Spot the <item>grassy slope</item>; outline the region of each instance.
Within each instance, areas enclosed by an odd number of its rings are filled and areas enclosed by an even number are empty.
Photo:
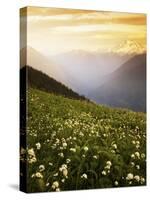
[[[27,75],[28,83],[29,86],[33,88],[34,88],[47,92],[59,95],[61,95],[68,98],[75,99],[85,100],[89,101],[89,100],[75,92],[60,82],[59,82],[53,78],[48,76],[47,74],[43,73],[43,72],[28,66],[25,66],[20,70],[21,80]]]
[[[128,110],[118,109],[114,109],[89,103],[85,101],[73,100],[51,94],[34,89],[29,89],[29,105],[28,109],[29,113],[28,126],[28,149],[33,148],[34,150],[37,161],[28,165],[28,192],[48,191],[52,191],[51,185],[55,181],[59,181],[60,186],[60,190],[86,189],[91,188],[115,187],[115,181],[118,181],[118,186],[140,185],[146,182],[142,183],[135,180],[127,181],[126,178],[128,173],[133,173],[133,175],[138,175],[145,178],[145,164],[145,158],[141,158],[141,154],[146,152],[146,116],[142,113],[136,113]],[[68,178],[63,177],[62,172],[58,171],[62,164],[66,164],[66,159],[70,159],[72,161],[68,164]],[[44,178],[31,178],[32,175],[39,171],[39,165],[44,165],[45,170],[41,172]],[[106,168],[106,161],[111,161],[112,165],[109,172]],[[136,152],[140,152],[140,157],[131,158],[131,155]],[[39,142],[41,145],[41,149],[37,150],[35,144]],[[80,177],[86,172],[88,178],[86,179]],[[77,152],[71,152],[69,148],[75,148]],[[106,171],[106,175],[102,175],[102,170]],[[67,147],[63,147],[63,143],[67,143]],[[84,147],[88,147],[88,151],[85,152]],[[53,163],[53,167],[49,165],[49,162]],[[64,157],[59,155],[59,153],[63,153]],[[138,164],[141,169],[136,169]],[[60,181],[65,178],[65,183]],[[115,144],[117,145],[117,149],[115,149]],[[49,186],[45,185],[49,182]],[[139,148],[137,145],[139,142]]]

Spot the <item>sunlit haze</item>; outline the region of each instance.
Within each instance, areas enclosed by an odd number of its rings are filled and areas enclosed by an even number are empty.
[[[117,48],[122,44],[126,44],[122,47],[120,47],[120,53],[141,53],[146,51],[146,14],[134,14],[114,12],[109,12],[78,10],[47,8],[27,7],[27,26],[28,30],[27,41],[27,45],[32,47],[47,56],[58,54],[74,50],[98,51],[103,52],[115,52],[119,53]],[[23,11],[21,14],[21,20],[24,20],[25,13]]]

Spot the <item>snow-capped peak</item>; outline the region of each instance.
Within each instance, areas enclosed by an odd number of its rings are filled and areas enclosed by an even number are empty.
[[[121,54],[140,54],[144,52],[145,50],[144,46],[141,44],[133,40],[126,40],[124,41],[117,46],[113,48],[113,52]]]

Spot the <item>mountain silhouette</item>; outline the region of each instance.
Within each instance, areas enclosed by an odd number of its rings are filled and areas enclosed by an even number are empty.
[[[72,99],[85,100],[90,101],[83,96],[81,96],[66,86],[52,78],[47,75],[41,71],[35,69],[29,66],[24,66],[24,67],[20,69],[20,76],[22,79],[23,80],[25,76],[27,76],[26,78],[28,86],[34,88],[48,92],[53,93],[57,95],[61,95],[65,97],[72,98]]]
[[[97,102],[98,103],[109,105],[115,107],[119,107],[128,108],[137,111],[141,111],[145,112],[146,110],[146,54],[140,54],[142,55],[137,55],[135,56],[125,63],[118,69],[107,77],[107,81],[101,86],[94,90],[88,97]]]
[[[66,76],[61,82],[63,82],[74,90],[80,94],[88,95],[92,90],[100,86],[101,85],[99,84],[104,82],[104,77],[118,68],[125,62],[133,56],[131,55],[123,55],[112,53],[103,53],[99,51],[92,52],[88,51],[80,50],[73,50],[68,52],[56,55],[53,59],[57,64],[62,66],[62,71],[64,71]]]
[[[20,62],[21,68],[25,66],[31,66],[40,71],[41,71],[49,76],[54,78],[56,80],[60,82],[63,82],[64,79],[66,79],[66,77],[65,73],[62,69],[61,65],[56,64],[52,59],[51,61],[51,57],[47,57],[37,50],[29,46],[26,47],[21,49],[20,54]]]
[[[123,41],[118,45],[112,49],[112,51],[118,54],[122,55],[126,54],[129,55],[133,54],[131,55],[136,55],[137,53],[140,54],[145,53],[145,48],[142,44],[137,42],[138,41],[132,40],[125,40]]]

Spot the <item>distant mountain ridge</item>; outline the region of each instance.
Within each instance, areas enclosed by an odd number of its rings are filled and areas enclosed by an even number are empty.
[[[25,66],[31,66],[38,70],[42,71],[42,72],[47,74],[49,76],[54,78],[55,80],[63,82],[61,81],[64,79],[66,79],[65,74],[63,70],[59,70],[61,69],[61,65],[56,64],[51,58],[48,58],[45,56],[40,52],[33,48],[29,46],[26,47],[20,50],[20,62],[21,68]]]
[[[121,55],[128,54],[128,55],[131,54],[129,55],[133,54],[131,55],[144,54],[145,52],[145,47],[141,44],[134,40],[124,40],[124,41],[112,49],[112,52],[114,52]]]
[[[118,68],[125,62],[133,56],[131,55],[123,55],[112,53],[102,53],[98,51],[96,52],[92,52],[81,50],[72,50],[72,51],[60,54],[53,57],[53,59],[57,64],[62,66],[62,70],[65,72],[66,78],[67,79],[64,79],[65,83],[70,86],[74,90],[80,94],[82,94],[86,95],[94,89],[100,85],[100,79],[103,84],[105,76]]]
[[[109,77],[105,83],[101,86],[93,91],[87,96],[98,103],[104,104],[116,107],[120,107],[132,109],[132,110],[145,112],[146,110],[146,54],[143,54],[135,56],[125,63],[118,69],[116,71],[109,75]]]
[[[70,98],[85,99],[90,99],[95,102],[99,104],[104,104],[109,105],[115,107],[119,107],[128,108],[137,111],[146,111],[146,54],[136,54],[132,53],[132,49],[134,51],[141,48],[141,46],[133,41],[125,41],[118,46],[118,51],[128,45],[131,50],[130,54],[123,54],[108,53],[108,54],[97,52],[92,52],[81,50],[73,50],[69,52],[51,57],[48,58],[43,55],[32,47],[28,47],[21,50],[22,53],[27,50],[27,60],[28,66],[34,66],[33,70],[37,70],[40,74],[37,75],[37,80],[35,74],[38,72],[30,73],[33,75],[31,79],[31,85],[38,88],[49,92],[53,92],[61,95],[65,95]],[[53,84],[52,83],[52,79],[55,80],[54,88],[47,85]],[[61,92],[60,90],[60,84],[64,86]],[[21,62],[21,66],[23,66],[24,62]],[[42,82],[38,83],[38,78]],[[49,82],[47,76],[51,79]],[[56,87],[57,88],[59,90],[55,91]],[[87,98],[83,97],[84,94]],[[21,60],[25,62],[25,59]],[[41,73],[45,74],[41,76]]]
[[[22,77],[26,75],[27,75],[27,82],[28,86],[34,88],[48,92],[53,93],[57,95],[61,95],[65,97],[80,100],[84,100],[89,101],[88,99],[83,96],[81,96],[66,86],[61,83],[57,81],[53,78],[50,77],[41,71],[35,69],[29,66],[24,66],[24,67],[20,69],[20,76]]]
[[[91,52],[83,50],[74,50],[61,54],[55,56],[51,56],[47,57],[35,49],[29,46],[25,48],[21,49],[21,65],[22,67],[26,65],[28,66],[32,66],[36,69],[41,71],[51,77],[67,86],[77,93],[81,95],[87,95],[94,89],[98,87],[105,81],[105,77],[107,74],[112,72],[121,66],[125,62],[133,56],[131,55],[121,55],[113,53],[102,53],[98,51],[96,52]],[[26,57],[24,55],[26,51]]]

